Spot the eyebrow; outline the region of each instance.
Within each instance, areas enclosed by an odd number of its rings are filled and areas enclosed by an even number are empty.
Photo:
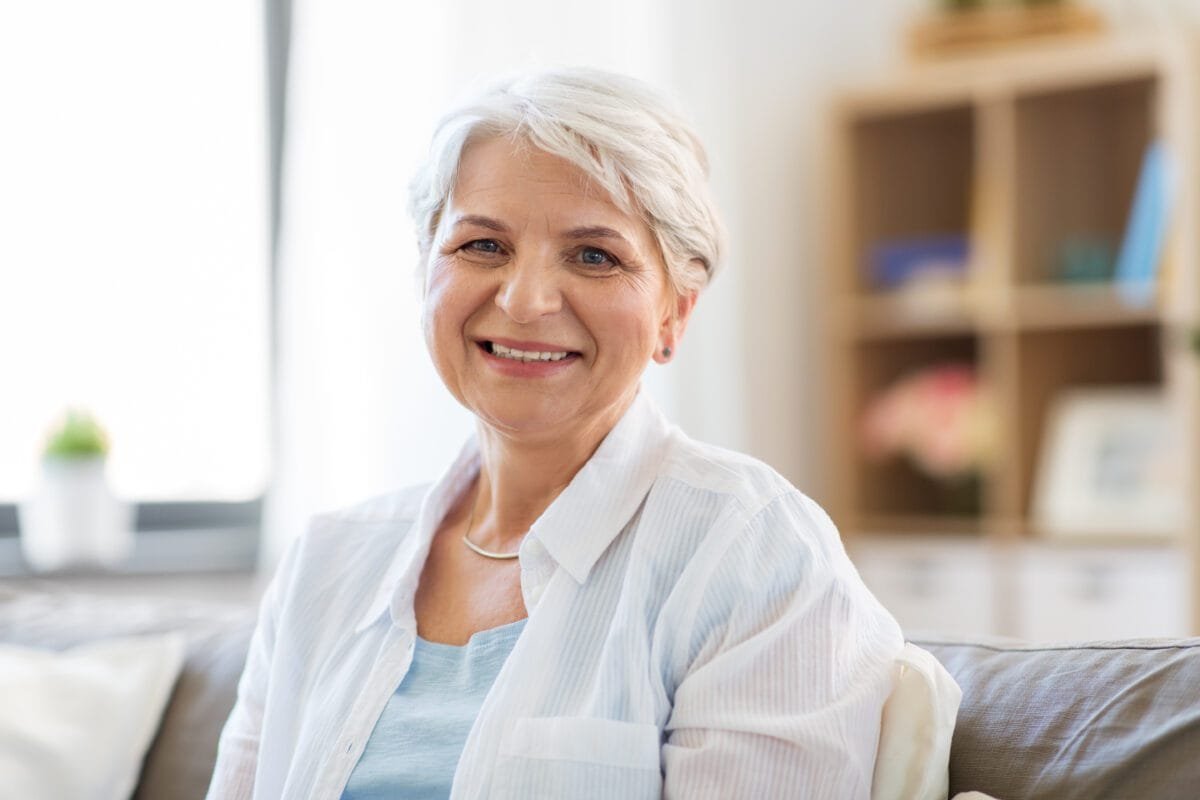
[[[505,233],[509,232],[509,227],[502,222],[493,218],[481,215],[469,214],[457,218],[454,222],[454,227],[465,225],[473,225],[495,231],[501,233]]]
[[[597,225],[595,226],[584,226],[573,228],[565,232],[564,237],[571,239],[586,239],[601,238],[616,239],[627,243],[626,237],[618,231],[606,226]],[[504,222],[488,216],[473,214],[466,214],[456,219],[453,223],[455,227],[466,225],[473,225],[501,233],[507,233],[511,230]]]
[[[608,238],[626,241],[626,237],[619,232],[611,228],[603,226],[587,226],[570,229],[566,232],[565,237],[572,239]]]

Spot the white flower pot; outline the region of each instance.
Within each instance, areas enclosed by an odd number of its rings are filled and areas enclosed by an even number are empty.
[[[42,481],[35,494],[19,506],[20,540],[23,553],[30,566],[39,571],[61,570],[65,568],[94,566],[111,567],[127,558],[133,547],[133,507],[112,494],[105,477],[103,458],[50,458],[43,462]]]

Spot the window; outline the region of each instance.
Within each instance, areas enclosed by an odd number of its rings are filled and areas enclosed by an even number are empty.
[[[142,524],[224,525],[256,514],[269,472],[270,233],[266,83],[262,5],[241,0],[213,0],[203,3],[162,3],[151,0],[110,0],[104,3],[6,4],[0,12],[0,99],[6,120],[0,132],[0,360],[5,374],[0,397],[0,532],[16,528],[12,505],[34,488],[43,439],[57,416],[72,405],[94,412],[110,434],[109,478],[118,494],[141,503]]]

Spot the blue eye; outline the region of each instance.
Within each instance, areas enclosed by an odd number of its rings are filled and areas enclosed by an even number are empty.
[[[601,249],[593,247],[582,247],[578,254],[578,258],[581,263],[590,267],[608,267],[617,265],[616,260],[608,253]]]
[[[493,254],[503,252],[499,243],[491,239],[480,239],[471,241],[464,245],[462,249],[480,253]]]

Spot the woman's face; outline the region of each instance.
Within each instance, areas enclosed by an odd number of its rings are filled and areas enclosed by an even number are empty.
[[[603,436],[633,400],[641,374],[651,357],[663,361],[662,348],[674,348],[696,296],[677,297],[669,286],[662,258],[646,223],[618,209],[601,189],[589,186],[587,175],[567,161],[505,138],[490,138],[471,143],[463,153],[455,185],[441,218],[428,259],[423,314],[424,337],[443,381],[459,401],[492,428],[520,437],[551,440],[590,431]]]

